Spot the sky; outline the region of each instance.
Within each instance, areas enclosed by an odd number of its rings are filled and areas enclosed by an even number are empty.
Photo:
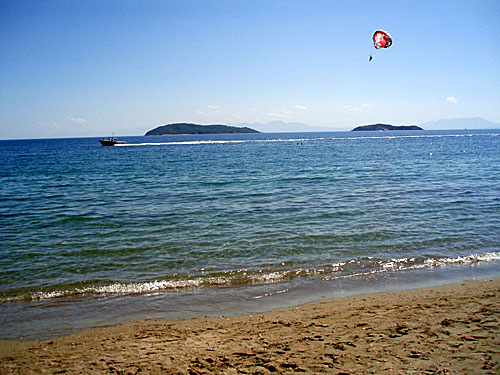
[[[376,1],[262,0],[107,0],[103,1],[71,0],[32,1],[0,1],[0,139],[134,135],[140,135],[160,125],[177,122],[237,124],[275,121],[298,122],[342,130],[363,124],[380,122],[398,125],[415,124],[447,118],[480,117],[500,123],[500,2],[496,0]],[[375,51],[371,36],[378,29],[390,31],[393,41],[391,48]]]

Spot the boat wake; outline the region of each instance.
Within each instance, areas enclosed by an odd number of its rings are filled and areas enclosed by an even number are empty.
[[[371,139],[386,140],[416,138],[443,138],[466,137],[491,136],[499,136],[499,133],[488,133],[482,134],[467,133],[465,134],[429,134],[407,135],[397,135],[391,134],[377,135],[343,136],[319,137],[309,138],[305,137],[289,138],[252,139],[240,140],[198,140],[182,141],[160,142],[129,143],[123,144],[116,144],[115,147],[130,147],[153,146],[196,145],[232,144],[253,143],[287,142],[303,142],[332,141],[339,141],[360,140]]]

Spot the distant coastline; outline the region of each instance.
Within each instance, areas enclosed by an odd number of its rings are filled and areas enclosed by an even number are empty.
[[[405,130],[425,130],[420,127],[415,125],[405,126],[396,126],[385,124],[378,123],[378,124],[365,125],[356,127],[357,128],[352,129],[352,131],[384,131]]]
[[[175,135],[188,134],[222,134],[245,133],[259,133],[259,131],[246,127],[239,127],[216,124],[217,125],[201,125],[189,123],[176,123],[160,126],[147,132],[145,136]]]

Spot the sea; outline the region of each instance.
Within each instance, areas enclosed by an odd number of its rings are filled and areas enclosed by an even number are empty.
[[[89,328],[115,324],[138,319],[188,319],[198,317],[256,314],[278,308],[298,306],[305,303],[362,294],[437,286],[454,282],[500,276],[500,130],[408,131],[197,135],[122,137],[126,144],[103,148],[96,138],[0,140],[0,338],[19,340],[52,338]]]

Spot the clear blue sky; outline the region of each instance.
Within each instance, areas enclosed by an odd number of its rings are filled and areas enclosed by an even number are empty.
[[[156,126],[172,122],[221,123],[266,122],[277,120],[303,122],[310,125],[341,128],[375,122],[410,124],[455,117],[481,117],[500,123],[500,4],[498,0],[440,1],[395,1],[231,0],[99,1],[69,0],[32,1],[0,1],[0,139],[72,136],[138,135]],[[373,61],[368,62],[368,55],[375,52],[370,38],[376,29],[385,29],[393,35],[393,47],[375,53]]]

